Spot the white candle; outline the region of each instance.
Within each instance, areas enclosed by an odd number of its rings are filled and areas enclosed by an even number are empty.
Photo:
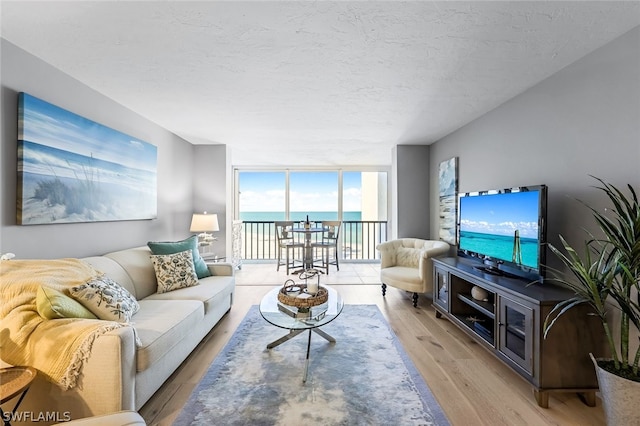
[[[318,292],[319,288],[318,283],[316,282],[312,282],[307,285],[307,291],[312,294],[316,294]]]

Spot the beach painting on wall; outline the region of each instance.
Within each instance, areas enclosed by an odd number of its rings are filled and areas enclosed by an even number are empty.
[[[18,166],[17,224],[22,225],[153,219],[157,217],[157,147],[150,144],[80,116],[25,93],[20,93],[18,109]]]
[[[457,156],[448,160],[441,162],[439,166],[439,238],[444,241],[452,245],[457,245],[456,223],[457,205]]]

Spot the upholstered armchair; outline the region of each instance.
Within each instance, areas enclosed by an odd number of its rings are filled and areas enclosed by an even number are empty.
[[[376,248],[380,251],[381,256],[380,275],[382,283],[382,295],[385,296],[387,285],[413,293],[413,306],[417,308],[418,294],[431,292],[433,285],[433,268],[431,258],[449,253],[449,246],[446,242],[413,238],[403,238],[378,244]]]

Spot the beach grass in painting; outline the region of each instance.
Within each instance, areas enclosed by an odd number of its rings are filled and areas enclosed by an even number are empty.
[[[157,148],[153,145],[104,126],[22,92],[19,97],[18,150],[18,180],[17,223],[23,225],[40,224],[152,219],[157,217]]]

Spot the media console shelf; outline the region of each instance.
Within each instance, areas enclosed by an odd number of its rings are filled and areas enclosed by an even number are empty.
[[[433,305],[439,319],[443,315],[519,374],[533,386],[534,395],[539,406],[548,408],[549,392],[577,392],[588,406],[595,406],[595,393],[598,388],[595,370],[588,354],[603,355],[604,341],[599,322],[587,313],[589,307],[581,306],[566,313],[558,320],[545,340],[543,328],[545,318],[558,302],[572,297],[573,293],[560,287],[546,283],[529,285],[529,281],[513,277],[500,276],[482,271],[477,260],[459,257],[433,258],[434,272]],[[485,291],[484,298],[479,300],[471,296],[474,285]]]

